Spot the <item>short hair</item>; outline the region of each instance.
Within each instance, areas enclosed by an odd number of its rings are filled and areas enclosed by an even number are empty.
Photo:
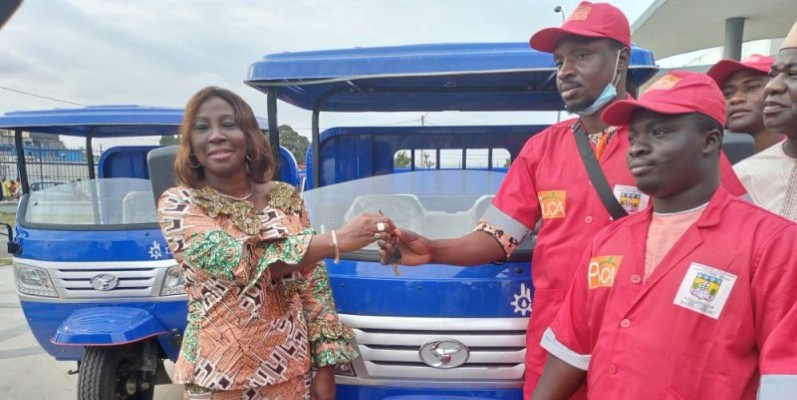
[[[250,177],[254,182],[263,183],[270,181],[274,175],[276,164],[269,144],[259,126],[256,118],[250,106],[240,96],[229,90],[212,86],[205,88],[194,94],[187,104],[180,127],[180,142],[174,165],[178,183],[196,189],[205,178],[203,167],[199,165],[192,149],[191,136],[200,107],[211,98],[217,97],[227,102],[233,109],[235,123],[244,134],[246,143],[246,151]]]
[[[622,43],[617,40],[609,38],[603,38],[609,41],[610,47],[614,50],[620,50],[625,48],[629,48],[630,51],[630,47]]]
[[[724,135],[724,127],[722,123],[711,117],[701,113],[696,112],[689,114],[693,122],[698,129],[702,132],[706,132],[714,130],[718,131],[720,134],[720,140],[721,142]],[[721,144],[718,149],[722,148]]]
[[[698,129],[702,131],[707,131],[716,130],[723,134],[724,130],[724,127],[722,123],[713,118],[701,113],[695,112],[690,114],[692,118]]]

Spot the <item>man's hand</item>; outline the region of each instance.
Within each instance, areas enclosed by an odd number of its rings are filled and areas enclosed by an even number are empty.
[[[398,228],[395,228],[395,241],[392,242],[383,240],[378,241],[380,248],[379,254],[381,263],[385,265],[392,262],[392,258],[397,246],[401,257],[397,261],[400,265],[414,266],[431,263],[433,254],[432,244],[431,240],[415,232]]]
[[[586,380],[587,373],[571,365],[549,353],[544,369],[543,373],[532,395],[531,400],[565,400],[570,398]]]
[[[334,365],[318,368],[313,378],[311,389],[311,400],[334,400],[336,395],[335,379],[334,370]]]

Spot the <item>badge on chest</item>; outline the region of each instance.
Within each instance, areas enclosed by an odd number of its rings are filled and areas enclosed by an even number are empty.
[[[563,190],[555,190],[551,191],[544,191],[538,192],[538,198],[542,212],[542,219],[566,218],[566,202],[567,192]]]
[[[690,266],[680,285],[674,300],[674,304],[713,318],[718,319],[729,297],[737,276],[731,273],[712,267],[693,262]]]
[[[633,186],[625,185],[618,185],[620,184],[614,186],[613,192],[618,201],[628,214],[631,214],[644,209],[649,205],[649,196],[641,192],[640,190]]]

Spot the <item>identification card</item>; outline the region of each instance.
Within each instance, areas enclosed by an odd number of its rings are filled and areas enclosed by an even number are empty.
[[[674,304],[718,320],[728,299],[737,276],[731,273],[712,267],[693,262],[690,266],[679,288],[674,300]]]

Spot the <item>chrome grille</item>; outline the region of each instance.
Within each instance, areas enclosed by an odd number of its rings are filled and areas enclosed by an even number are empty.
[[[18,260],[23,264],[41,267],[47,270],[60,298],[65,299],[120,298],[127,298],[159,296],[165,270],[170,266],[176,265],[175,261],[171,259],[165,260],[112,262],[90,262],[76,263],[48,262],[28,260]],[[109,274],[118,278],[118,285],[110,290],[97,290],[92,287],[91,279],[102,274]]]
[[[356,378],[338,376],[339,383],[367,385],[385,384],[397,386],[424,386],[424,382],[440,387],[501,387],[506,388],[521,387],[524,369],[526,318],[422,318],[340,315],[341,320],[354,330],[356,345],[362,357],[353,364]],[[464,344],[470,349],[470,356],[464,364],[456,368],[446,369],[433,368],[422,362],[419,353],[421,346],[429,341],[443,338],[454,339]]]

